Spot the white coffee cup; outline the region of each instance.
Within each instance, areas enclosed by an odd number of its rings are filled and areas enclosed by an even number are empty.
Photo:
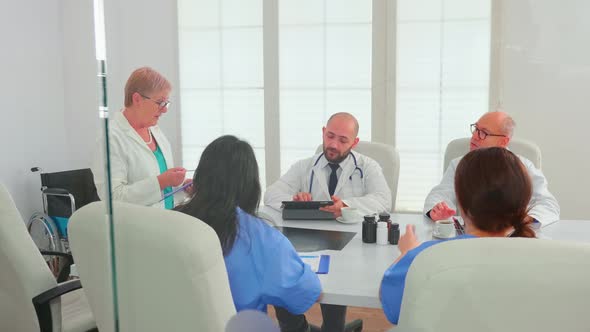
[[[341,208],[342,219],[345,221],[350,222],[354,222],[361,221],[362,218],[357,208],[351,207],[345,207]]]
[[[440,238],[450,238],[455,236],[456,234],[455,226],[453,220],[448,219],[446,220],[440,220],[436,221],[433,225],[433,236]]]

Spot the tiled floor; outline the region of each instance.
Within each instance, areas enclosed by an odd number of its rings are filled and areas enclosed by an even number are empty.
[[[347,316],[347,321],[358,319],[363,319],[363,332],[380,332],[387,331],[393,327],[387,320],[381,309],[375,309],[356,307],[348,307]],[[314,325],[321,326],[322,318],[319,304],[315,304],[306,314],[307,320]],[[270,316],[274,318],[275,316],[272,306],[269,306],[268,311]]]

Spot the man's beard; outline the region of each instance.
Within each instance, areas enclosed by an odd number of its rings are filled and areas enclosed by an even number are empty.
[[[324,153],[325,158],[331,163],[338,164],[340,163],[347,158],[350,153],[352,149],[352,147],[345,151],[341,154],[338,154],[335,158],[331,159],[328,157],[327,150],[334,151],[324,147],[323,151]]]

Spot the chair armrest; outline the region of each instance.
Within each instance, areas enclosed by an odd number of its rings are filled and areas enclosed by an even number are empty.
[[[32,301],[36,311],[41,332],[52,332],[53,325],[50,305],[51,301],[65,294],[82,288],[80,280],[73,280],[68,282],[60,283],[55,287],[44,292],[34,297]]]
[[[38,295],[33,298],[33,303],[35,306],[39,305],[43,305],[50,302],[52,300],[72,291],[83,288],[80,281],[81,280],[77,279],[58,284],[57,286],[42,293]]]
[[[56,278],[58,283],[66,281],[69,276],[71,271],[70,266],[74,264],[74,259],[72,255],[68,253],[53,251],[48,251],[40,250],[41,254],[45,256],[56,256],[61,257],[65,259],[65,264],[60,264],[59,273]]]
[[[65,258],[70,261],[70,264],[73,264],[74,262],[73,256],[71,254],[63,252],[55,251],[50,251],[40,250],[40,253],[44,256],[59,256]]]
[[[70,194],[66,189],[58,188],[47,188],[42,191],[42,192],[48,195],[66,195]]]

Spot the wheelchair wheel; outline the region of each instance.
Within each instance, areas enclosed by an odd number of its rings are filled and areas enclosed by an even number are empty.
[[[32,215],[28,221],[27,228],[34,242],[40,251],[54,251],[63,252],[57,226],[50,217],[43,213],[37,212]]]
[[[58,229],[54,221],[50,217],[43,213],[33,213],[28,222],[27,229],[34,242],[41,252],[65,252],[59,234]],[[69,274],[69,266],[64,266],[67,264],[67,260],[55,255],[43,255],[44,258],[49,268],[57,280],[62,276],[64,269],[67,269]],[[59,282],[64,280],[58,280]]]

